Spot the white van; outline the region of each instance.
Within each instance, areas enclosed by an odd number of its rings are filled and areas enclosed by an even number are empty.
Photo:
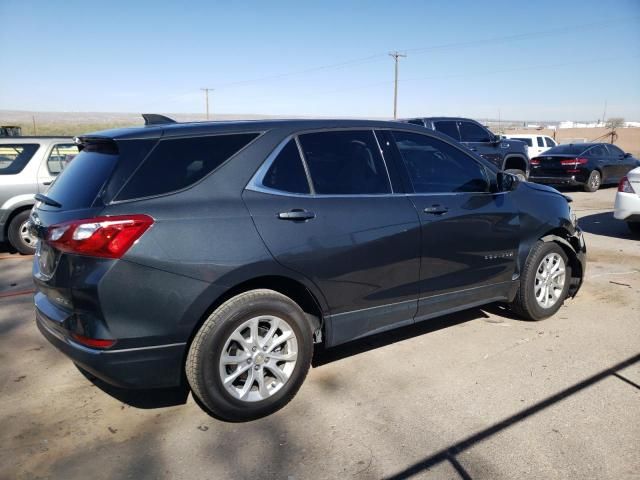
[[[536,134],[510,134],[508,135],[504,135],[504,137],[525,142],[528,147],[528,155],[530,159],[537,157],[549,149],[556,146],[557,142],[555,140],[548,136]]]

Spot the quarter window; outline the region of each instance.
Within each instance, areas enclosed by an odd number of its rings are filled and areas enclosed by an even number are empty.
[[[551,148],[556,146],[556,142],[552,139],[549,137],[545,137],[546,145],[547,147],[551,147]]]
[[[152,196],[176,191],[192,185],[217,168],[258,136],[257,132],[201,137],[161,140],[139,167],[117,196],[116,200],[122,200]]]
[[[377,194],[392,193],[387,171],[374,135],[372,131],[332,131],[299,135],[299,139],[316,194]]]
[[[53,148],[47,160],[47,167],[51,175],[58,175],[79,152],[78,147],[74,144],[56,144]]]
[[[441,140],[423,135],[407,132],[394,131],[393,135],[408,171],[416,193],[447,193],[470,192],[487,192],[489,187],[483,167],[468,155],[459,149]]]
[[[464,122],[460,122],[460,135],[463,142],[490,142],[491,140],[490,135],[488,131],[482,127],[474,123],[470,122],[466,122],[462,121]]]
[[[271,165],[264,178],[262,183],[265,187],[287,192],[305,194],[310,193],[309,187],[306,175],[298,149],[294,140],[290,140],[277,156]]]
[[[28,163],[38,149],[40,144],[0,144],[0,175],[7,175],[20,173]]]

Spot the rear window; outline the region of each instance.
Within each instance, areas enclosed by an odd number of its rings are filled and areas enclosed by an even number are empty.
[[[545,152],[545,155],[558,154],[563,154],[578,155],[585,151],[588,148],[584,145],[566,144],[564,145],[559,145],[550,149]]]
[[[116,196],[115,200],[126,200],[153,196],[178,191],[194,184],[214,170],[257,137],[259,133],[244,133],[201,137],[161,140]]]
[[[59,202],[64,210],[70,210],[91,207],[105,182],[109,177],[118,160],[118,155],[112,149],[100,150],[85,148],[63,170],[46,193],[47,196]],[[57,208],[43,205],[39,208],[57,210]]]
[[[521,141],[525,143],[530,147],[534,146],[533,145],[532,139],[530,138],[512,137],[513,140],[516,140]]]
[[[0,144],[0,175],[8,175],[20,173],[28,163],[38,149],[40,144]]]

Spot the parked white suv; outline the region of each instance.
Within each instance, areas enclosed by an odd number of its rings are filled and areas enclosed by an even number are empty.
[[[26,226],[30,211],[35,202],[34,196],[38,193],[44,193],[55,178],[73,158],[78,152],[78,148],[70,138],[58,137],[9,137],[0,139],[0,242],[8,240],[11,245],[22,254],[33,254],[35,250],[35,240]]]
[[[635,233],[640,233],[640,166],[628,172],[626,176],[621,179],[615,201],[614,214],[615,219],[626,221],[631,231]]]
[[[525,142],[528,148],[528,155],[530,159],[532,159],[540,155],[550,148],[557,146],[557,142],[552,138],[548,136],[536,134],[510,134],[508,135],[504,135],[504,137]]]

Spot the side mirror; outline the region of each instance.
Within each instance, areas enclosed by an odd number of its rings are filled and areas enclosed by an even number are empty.
[[[624,158],[628,158],[632,157],[632,154],[627,152],[627,153],[624,154]]]
[[[520,182],[519,178],[515,175],[501,171],[497,175],[497,186],[499,192],[506,192],[515,190],[515,189]]]

